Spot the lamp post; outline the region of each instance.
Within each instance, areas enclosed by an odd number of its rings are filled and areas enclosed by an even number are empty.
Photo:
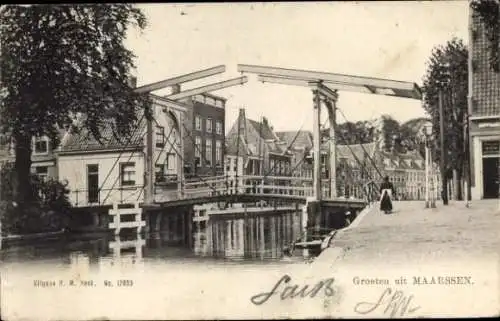
[[[433,172],[432,150],[430,148],[432,140],[432,124],[429,123],[423,126],[425,150],[425,208],[436,208],[435,199]]]

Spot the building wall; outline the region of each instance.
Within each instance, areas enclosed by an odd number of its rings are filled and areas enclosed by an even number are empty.
[[[146,139],[145,135],[141,146],[139,146],[133,151],[120,152],[120,150],[107,152],[87,150],[82,146],[82,150],[71,153],[60,151],[57,156],[57,170],[60,181],[67,180],[70,191],[70,201],[76,206],[88,206],[88,165],[98,165],[98,174],[99,186],[103,190],[98,194],[101,204],[107,196],[105,204],[142,201],[144,196],[142,189],[144,184],[145,162],[144,157],[146,150]],[[179,182],[179,177],[182,172],[181,165],[182,142],[181,137],[182,131],[178,126],[183,117],[181,111],[172,110],[157,103],[154,116],[156,120],[153,124],[153,159],[155,174],[155,182],[160,182],[170,178]],[[135,181],[133,186],[121,186],[121,168],[120,163],[134,163],[135,175]],[[157,126],[163,127],[163,140],[157,130]],[[164,144],[157,144],[161,140]]]
[[[236,157],[235,155],[226,155],[225,158],[224,174],[228,180],[228,193],[234,194],[237,190],[239,194],[244,192],[244,188],[240,187],[244,184],[243,179],[239,178],[244,175],[245,164],[245,160],[243,156]],[[236,177],[238,177],[238,182],[236,185]]]
[[[471,116],[500,116],[500,72],[495,70],[491,67],[489,59],[490,55],[489,42],[486,35],[484,26],[480,18],[473,13],[471,30],[472,52],[472,96],[473,100]]]
[[[210,95],[199,95],[185,101],[189,106],[186,114],[186,118],[184,123],[188,132],[184,140],[185,146],[184,155],[186,176],[190,176],[194,175],[195,169],[195,160],[196,150],[195,145],[196,141],[196,137],[200,137],[201,141],[201,159],[199,164],[196,168],[196,175],[209,176],[222,175],[224,171],[224,161],[223,152],[225,144],[225,99]],[[216,152],[217,141],[220,141],[220,161],[217,163]],[[211,159],[207,152],[207,141],[210,141],[212,145]],[[207,120],[211,118],[212,128],[211,132],[207,132]],[[201,123],[201,129],[196,129],[196,117],[200,117]],[[217,134],[217,122],[221,123],[221,131]],[[210,161],[209,165],[205,160]]]
[[[477,15],[471,10],[471,22],[469,27],[472,57],[471,75],[472,87],[470,113],[471,113],[470,124],[471,178],[471,197],[475,200],[484,198],[483,159],[482,145],[484,141],[500,141],[500,72],[493,70],[489,61],[490,54],[489,45],[489,41],[486,36],[483,23]],[[492,180],[498,174],[491,174]]]
[[[59,171],[59,176],[62,181],[67,180],[70,191],[70,201],[77,206],[84,206],[89,205],[88,198],[88,180],[87,165],[98,165],[98,179],[99,185],[102,189],[99,195],[102,203],[112,188],[112,190],[104,204],[120,203],[122,200],[133,202],[137,200],[138,191],[142,188],[144,181],[144,155],[140,152],[125,152],[120,155],[118,151],[111,153],[88,153],[76,155],[68,155],[60,156],[58,161]],[[135,164],[135,184],[132,186],[123,186],[123,190],[120,190],[121,185],[120,178],[120,163],[131,162]],[[143,192],[138,200],[142,202]]]

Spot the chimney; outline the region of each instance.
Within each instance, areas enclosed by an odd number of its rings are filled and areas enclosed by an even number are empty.
[[[240,108],[239,111],[239,117],[243,118],[244,120],[245,118],[245,110],[244,108]]]
[[[138,87],[137,86],[137,77],[133,76],[129,76],[128,81],[128,83],[129,87],[134,88]]]
[[[268,119],[266,117],[262,117],[262,121],[265,126],[269,126]]]

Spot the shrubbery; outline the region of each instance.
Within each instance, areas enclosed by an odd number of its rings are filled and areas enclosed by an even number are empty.
[[[68,198],[69,191],[65,184],[52,179],[45,181],[40,180],[37,175],[32,175],[32,183],[35,202],[27,206],[20,207],[13,199],[13,194],[15,181],[15,176],[11,166],[7,165],[0,169],[0,211],[2,227],[2,233],[7,234],[19,234],[57,231],[67,227],[71,205]]]

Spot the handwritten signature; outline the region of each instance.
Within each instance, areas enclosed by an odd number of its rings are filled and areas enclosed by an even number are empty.
[[[251,302],[256,305],[260,305],[264,303],[270,299],[274,295],[279,294],[280,299],[283,300],[297,298],[304,298],[308,296],[312,298],[314,297],[323,289],[325,296],[332,296],[336,293],[332,287],[334,281],[334,277],[322,280],[318,282],[313,286],[308,285],[308,284],[300,286],[298,285],[284,285],[291,281],[291,277],[285,274],[274,286],[270,292],[266,292],[260,293],[251,297]]]
[[[411,301],[414,299],[413,295],[407,296],[402,291],[398,290],[394,290],[391,288],[386,288],[382,294],[379,298],[377,302],[361,302],[357,303],[354,309],[356,313],[365,315],[370,313],[374,311],[385,307],[384,314],[388,314],[392,317],[404,316],[415,312],[421,308],[420,306],[414,306]]]

